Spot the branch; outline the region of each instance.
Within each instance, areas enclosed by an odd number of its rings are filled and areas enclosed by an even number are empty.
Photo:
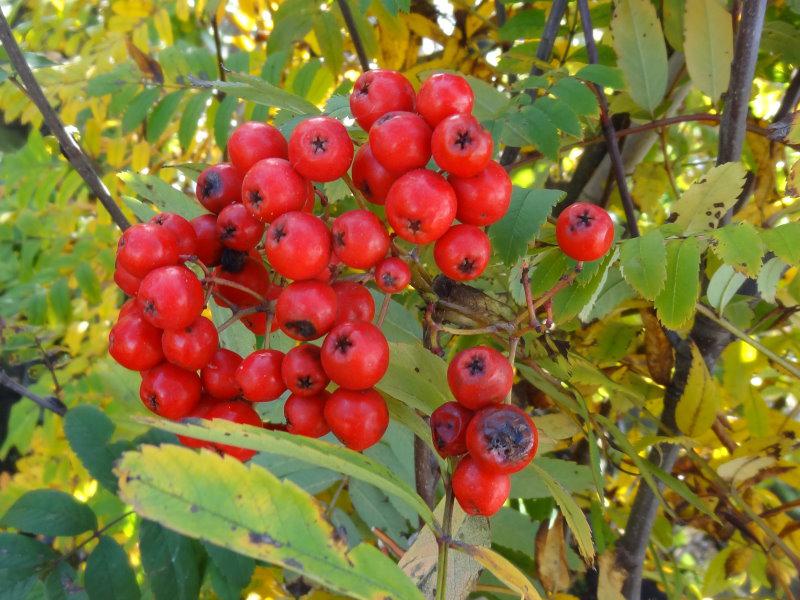
[[[24,85],[26,93],[39,110],[51,132],[59,142],[61,150],[72,166],[76,170],[111,216],[116,225],[123,231],[129,227],[130,223],[112,198],[109,191],[94,169],[88,157],[78,144],[66,130],[58,115],[49,103],[25,59],[5,17],[0,10],[0,41],[5,49],[9,59]]]
[[[607,143],[609,155],[612,165],[625,214],[629,233],[631,237],[639,237],[639,232],[632,196],[628,187],[620,150],[614,127],[610,119],[608,103],[603,89],[595,84],[590,84],[597,95],[600,107],[602,129]],[[593,36],[593,28],[588,4],[588,0],[578,0],[578,5],[583,25],[585,41],[590,64],[596,64],[598,60],[598,52]]]
[[[57,398],[53,396],[43,397],[31,391],[26,387],[22,385],[12,378],[4,371],[0,369],[0,385],[9,389],[19,395],[30,399],[43,408],[62,416],[66,413],[67,407]]]
[[[340,9],[348,31],[356,51],[362,70],[365,72],[370,70],[369,61],[361,38],[356,25],[349,5],[347,0],[336,0]]]

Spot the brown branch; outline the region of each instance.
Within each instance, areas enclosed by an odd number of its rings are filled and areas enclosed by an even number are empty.
[[[370,70],[369,61],[361,38],[354,20],[348,0],[336,0],[357,54],[362,69],[365,73]]]
[[[25,59],[5,17],[0,10],[0,39],[10,61],[20,78],[28,96],[40,111],[48,127],[60,144],[61,151],[111,216],[113,220],[122,231],[131,225],[114,201],[109,191],[94,169],[90,160],[80,146],[66,130],[59,117],[48,101]]]
[[[67,409],[66,405],[60,400],[54,396],[43,397],[33,392],[12,378],[4,371],[0,369],[0,386],[5,387],[9,389],[20,396],[26,397],[45,409],[62,416],[66,413]]]

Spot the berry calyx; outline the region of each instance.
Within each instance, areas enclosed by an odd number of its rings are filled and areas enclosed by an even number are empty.
[[[445,457],[461,455],[467,452],[466,439],[467,427],[474,413],[457,402],[446,402],[433,411],[430,417],[430,424],[433,442],[440,456]]]
[[[182,329],[190,325],[202,312],[205,302],[203,288],[194,273],[184,266],[165,266],[150,272],[142,281],[137,294],[137,301],[146,319],[155,326],[164,329]]]
[[[369,131],[375,121],[380,117],[388,112],[395,111],[412,111],[414,107],[415,93],[409,81],[401,74],[395,71],[375,69],[363,73],[356,81],[349,100],[352,113],[357,122],[365,131]]]
[[[141,401],[150,410],[160,416],[170,419],[179,419],[187,416],[199,402],[201,393],[201,386],[200,379],[196,373],[181,368],[168,362],[165,362],[143,373],[139,392]]]
[[[437,73],[429,77],[421,86],[417,98],[416,110],[433,129],[445,118],[453,114],[471,114],[474,102],[474,94],[467,80],[461,76],[449,73]]]
[[[281,216],[270,225],[266,237],[266,255],[269,262],[276,271],[288,279],[301,280],[313,278],[326,268],[330,260],[331,248],[331,235],[323,221],[316,216],[294,210]]]
[[[168,229],[152,223],[131,225],[119,238],[117,253],[117,264],[134,277],[143,278],[149,273],[157,268],[176,264],[179,260],[178,245],[174,234]]]
[[[336,293],[330,285],[316,280],[294,282],[286,287],[277,300],[275,317],[281,330],[291,338],[302,341],[317,339],[329,331],[335,322],[337,307]]]
[[[487,266],[491,256],[491,245],[488,235],[476,225],[458,224],[452,227],[437,240],[434,247],[434,258],[436,263],[446,276],[457,281],[465,281],[474,279],[480,276]]]
[[[370,292],[364,285],[348,281],[341,281],[332,283],[332,287],[336,293],[337,297],[337,313],[335,323],[338,324],[347,321],[361,320],[366,321],[372,321],[375,313],[375,302]]]
[[[125,368],[136,371],[144,371],[154,367],[163,361],[164,355],[161,346],[161,330],[148,322],[140,312],[133,314],[129,308],[127,317],[120,314],[120,318],[109,332],[109,353],[115,361]]]
[[[235,378],[236,371],[242,361],[241,356],[231,350],[220,348],[214,354],[207,364],[201,371],[201,378],[203,386],[206,392],[218,400],[228,401],[240,396],[241,390]]]
[[[386,217],[396,234],[410,243],[427,244],[441,237],[451,225],[456,213],[457,204],[455,194],[452,188],[442,176],[426,169],[418,169],[409,172],[399,178],[391,188],[386,201]]]
[[[312,396],[324,391],[330,380],[322,365],[320,355],[320,348],[309,344],[302,344],[289,350],[284,357],[281,368],[282,379],[288,389],[296,396]]]
[[[345,127],[338,120],[325,116],[308,118],[296,126],[289,141],[289,160],[298,173],[309,180],[321,182],[334,181],[346,173],[353,159],[354,147]]]
[[[614,238],[614,230],[613,223],[607,211],[600,207],[590,203],[578,202],[569,206],[559,214],[556,223],[556,238],[559,246],[566,255],[577,261],[594,261],[605,255],[612,245]]]
[[[242,203],[234,203],[227,206],[219,213],[216,224],[218,238],[225,247],[241,251],[248,251],[257,245],[264,233],[264,226]]]
[[[390,239],[388,233],[378,217],[368,210],[358,209],[345,212],[336,218],[331,227],[333,250],[342,263],[356,269],[369,269],[385,256],[390,246]]]
[[[361,451],[373,445],[379,441],[388,427],[389,415],[385,401],[379,393],[373,389],[355,390],[339,388],[330,395],[324,406],[324,417],[334,435],[346,446],[352,450]]]
[[[476,175],[486,168],[492,156],[493,142],[490,133],[482,127],[478,121],[472,116],[458,114],[447,117],[438,124],[433,132],[431,143],[432,155],[437,165],[448,172],[460,177],[471,177]]]
[[[217,214],[224,208],[234,202],[239,202],[242,184],[242,175],[245,171],[241,171],[229,163],[222,163],[207,168],[198,176],[195,193],[199,203],[210,212]]]
[[[397,174],[393,173],[384,167],[375,157],[368,142],[361,146],[355,155],[352,166],[352,179],[355,187],[361,191],[367,201],[379,205],[383,205],[390,188],[397,178]]]
[[[319,394],[307,396],[290,395],[284,406],[284,414],[287,426],[286,430],[290,433],[313,438],[318,438],[327,434],[330,430],[324,416],[324,410],[329,394],[323,390]]]
[[[274,158],[288,159],[288,148],[287,143],[280,131],[269,124],[251,121],[243,123],[236,128],[230,135],[227,146],[228,154],[232,163],[240,173],[247,173],[254,164],[263,159]]]
[[[358,390],[370,388],[379,382],[388,368],[389,356],[389,346],[381,330],[371,323],[363,321],[349,321],[335,326],[326,337],[321,350],[321,359],[323,367],[332,381],[345,388],[352,390]]]
[[[239,424],[244,424],[259,427],[262,425],[261,419],[257,413],[250,404],[240,401],[234,401],[232,402],[220,402],[209,408],[204,417],[209,420],[220,419],[230,421]],[[222,452],[231,456],[243,462],[248,460],[256,454],[256,451],[223,444],[215,443],[213,446]]]
[[[447,179],[454,190],[457,198],[457,211],[456,218],[463,223],[479,226],[490,225],[500,220],[507,212],[510,204],[512,189],[512,183],[505,169],[498,163],[490,160],[486,167],[476,175],[465,178],[450,174]]]
[[[393,173],[401,174],[413,169],[425,167],[431,156],[431,129],[419,115],[409,112],[390,112],[380,117],[369,131],[369,143],[374,156],[384,168]]]
[[[508,360],[498,351],[486,346],[475,346],[461,351],[453,358],[448,367],[447,376],[449,386],[456,400],[467,408],[475,410],[488,405],[502,402],[511,390],[513,382],[513,370]]]
[[[509,496],[511,485],[509,475],[501,473],[488,471],[482,468],[469,456],[465,456],[459,463],[454,471],[451,483],[455,497],[462,509],[469,515],[475,515],[490,516],[499,511]]]
[[[255,351],[243,359],[235,373],[235,379],[245,399],[251,402],[262,402],[271,401],[279,398],[286,388],[281,375],[281,370],[284,354],[277,350],[268,349]]]
[[[466,445],[471,457],[485,470],[508,474],[518,472],[528,465],[534,457],[538,448],[538,432],[530,416],[518,407],[508,404],[489,406],[478,411],[470,422],[466,434]]]
[[[302,210],[308,199],[309,190],[308,183],[300,174],[295,171],[287,160],[276,158],[269,158],[257,162],[245,175],[241,188],[241,201],[253,215],[263,222],[270,223],[284,213]]]
[[[377,287],[385,293],[390,294],[400,293],[408,286],[411,280],[411,271],[408,265],[402,259],[395,257],[389,257],[377,264],[375,268],[374,278]]]
[[[181,329],[173,329],[164,331],[161,341],[164,355],[169,362],[188,370],[200,370],[211,360],[219,345],[218,331],[212,321],[205,317],[200,316],[189,325]]]

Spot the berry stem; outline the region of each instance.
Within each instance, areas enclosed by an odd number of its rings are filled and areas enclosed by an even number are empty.
[[[345,173],[341,178],[346,184],[352,193],[360,209],[366,210],[367,206],[366,201],[362,193],[354,184],[349,174]]]
[[[233,281],[218,277],[206,276],[203,280],[204,284],[205,282],[216,284],[221,286],[233,288],[248,294],[257,299],[263,305],[267,305],[269,301],[265,298],[250,288]]]
[[[536,316],[536,310],[534,306],[533,298],[531,289],[530,270],[527,261],[525,261],[522,266],[521,281],[524,291],[530,324],[537,331],[541,329],[541,324]]]
[[[514,334],[509,337],[509,343],[508,360],[511,366],[513,373],[516,373],[515,362],[517,351],[518,346],[520,338]],[[513,392],[513,385],[512,388],[509,392],[504,401],[506,403],[511,403]]]
[[[443,479],[445,490],[445,501],[441,536],[437,538],[438,552],[437,571],[436,600],[446,600],[447,596],[446,592],[447,582],[448,551],[452,530],[452,520],[454,504],[454,497],[449,471],[443,474]]]
[[[379,328],[382,327],[384,321],[387,315],[391,299],[391,294],[385,294],[383,299],[376,324]]]
[[[326,515],[329,519],[332,515],[339,497],[344,488],[348,485],[349,481],[349,477],[345,475],[340,481],[337,487],[334,492],[332,497],[328,504]]]
[[[583,262],[581,261],[576,266],[573,271],[569,274],[561,277],[557,283],[540,297],[529,305],[527,311],[517,316],[515,323],[517,325],[521,324],[531,313],[532,310],[535,315],[535,311],[550,302],[556,294],[571,284],[581,272],[583,268]],[[533,328],[538,331],[540,330],[534,326]]]

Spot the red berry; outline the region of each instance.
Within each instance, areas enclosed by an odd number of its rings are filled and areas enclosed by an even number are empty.
[[[164,331],[162,338],[162,346],[165,357],[169,362],[188,370],[200,370],[207,364],[218,348],[219,342],[218,332],[212,321],[200,315],[195,321],[185,328],[168,330]]]
[[[297,396],[310,396],[318,394],[324,390],[330,380],[322,366],[319,347],[308,344],[302,344],[291,349],[285,356],[281,368],[283,381],[291,392]]]
[[[211,420],[218,419],[230,421],[239,424],[244,424],[258,427],[262,426],[262,421],[258,414],[249,403],[239,401],[231,402],[220,402],[211,407],[205,414],[205,418]],[[243,462],[248,460],[256,454],[256,451],[218,443],[213,444],[219,450]]]
[[[377,264],[375,268],[375,281],[378,288],[385,293],[392,294],[402,292],[409,284],[411,280],[411,271],[407,264],[401,259],[394,257],[389,257]]]
[[[136,277],[121,266],[118,259],[117,259],[114,272],[114,280],[118,287],[126,294],[130,296],[135,296],[137,293],[141,282],[141,278]]]
[[[264,225],[256,218],[250,212],[245,206],[239,203],[235,203],[226,207],[219,213],[216,225],[218,238],[225,247],[242,251],[250,250],[257,245],[264,233]]]
[[[277,350],[258,350],[248,355],[240,364],[235,374],[235,378],[245,398],[251,402],[262,402],[271,401],[279,398],[286,388],[281,375],[281,368],[284,354]]]
[[[493,144],[491,134],[481,126],[475,118],[469,115],[451,115],[440,122],[434,131],[431,140],[432,155],[437,165],[447,171],[460,177],[472,177],[478,174],[487,167],[492,156]]]
[[[224,248],[218,237],[216,227],[216,215],[206,214],[194,218],[191,222],[197,238],[197,248],[196,253],[198,260],[206,266],[210,268],[218,265]]]
[[[327,266],[314,276],[314,279],[317,280],[328,283],[336,276],[341,268],[342,264],[341,262],[334,252],[331,252]]]
[[[454,190],[457,198],[457,211],[456,218],[463,223],[481,226],[490,225],[501,219],[506,213],[510,204],[512,189],[512,183],[504,168],[494,161],[489,161],[487,167],[472,177],[464,178],[451,174],[447,178]]]
[[[308,183],[302,176],[295,171],[287,160],[275,158],[258,161],[247,173],[242,184],[242,201],[251,213],[263,222],[270,223],[278,217],[286,212],[302,210],[307,201],[309,192]]]
[[[368,389],[378,383],[387,370],[389,361],[389,346],[381,330],[370,322],[362,321],[350,321],[335,326],[324,340],[321,352],[322,365],[329,377],[340,386],[352,390]]]
[[[220,348],[214,354],[211,359],[201,371],[201,376],[203,387],[207,393],[219,400],[229,401],[241,395],[241,390],[235,378],[236,371],[242,361],[241,356],[231,350]]]
[[[167,266],[154,270],[143,279],[137,295],[137,299],[145,317],[155,326],[164,329],[181,329],[191,324],[202,312],[205,302],[203,287],[194,273],[184,266]]]
[[[301,210],[303,212],[309,213],[313,213],[315,206],[316,198],[315,187],[311,181],[307,181],[307,192],[306,199],[303,206]]]
[[[266,123],[251,121],[240,124],[230,135],[227,146],[228,154],[233,165],[243,174],[247,173],[254,164],[261,160],[269,158],[275,158],[288,159],[288,150],[286,141],[278,129]]]
[[[431,155],[431,129],[419,115],[409,112],[392,112],[384,115],[376,121],[369,134],[369,143],[375,157],[383,167],[393,173],[399,174],[404,173],[412,169],[425,167],[430,159]]]
[[[455,497],[462,509],[469,515],[491,516],[501,508],[509,496],[511,484],[508,474],[493,472],[482,469],[469,455],[461,459],[453,474],[452,486]]]
[[[246,328],[258,336],[263,336],[266,334],[267,314],[265,311],[260,311],[255,313],[244,315],[239,319]],[[278,327],[276,319],[273,318],[271,323],[270,330],[272,332],[276,331]]]
[[[329,394],[323,391],[315,395],[307,396],[290,395],[284,406],[284,413],[287,425],[287,431],[293,434],[316,438],[326,435],[330,430],[324,416],[324,410]]]
[[[118,242],[117,259],[117,264],[134,277],[143,278],[150,272],[160,267],[174,265],[179,262],[178,245],[175,236],[170,230],[151,223],[145,224],[140,223],[132,226],[123,233]]]
[[[276,271],[288,279],[299,280],[309,279],[318,275],[329,263],[331,251],[331,235],[323,221],[316,216],[301,212],[295,211],[283,215],[274,221],[270,226],[266,236],[266,255],[269,262]]]
[[[183,418],[205,419],[207,412],[218,402],[212,397],[205,394],[201,394],[200,402]],[[186,436],[178,435],[177,438],[182,445],[193,448],[213,448],[213,443]]]
[[[352,179],[354,184],[369,202],[380,205],[384,204],[387,195],[391,186],[397,178],[397,174],[393,173],[381,165],[375,157],[368,142],[364,143],[356,153],[352,167]]]
[[[226,306],[249,307],[258,305],[260,301],[257,296],[268,299],[281,289],[272,283],[267,270],[260,259],[256,259],[244,253],[226,250],[223,264],[213,271],[213,278],[231,282],[249,289],[252,293],[241,289],[215,282],[213,289],[214,297],[220,305]]]
[[[373,445],[379,441],[388,427],[389,415],[385,401],[380,394],[373,389],[355,390],[339,388],[330,395],[325,404],[324,411],[325,420],[336,437],[349,448],[357,451],[361,451]]]
[[[376,69],[365,72],[357,79],[350,97],[351,112],[358,123],[365,131],[369,131],[375,121],[384,114],[391,111],[413,111],[415,95],[413,88],[407,79],[401,74],[395,71]]]
[[[336,315],[336,294],[330,285],[316,280],[294,282],[286,287],[277,300],[275,317],[281,330],[290,337],[302,341],[306,341],[316,339],[328,332],[334,324]]]
[[[426,169],[418,169],[405,174],[399,178],[392,187],[386,201],[386,217],[396,234],[411,243],[426,244],[440,238],[451,225],[456,213],[456,198],[453,189],[442,176]]]
[[[208,211],[217,214],[224,208],[230,204],[240,200],[244,172],[226,162],[206,168],[199,176],[197,180],[195,193],[198,200]]]
[[[199,402],[201,393],[201,385],[200,380],[196,373],[181,368],[168,362],[165,362],[143,373],[139,392],[141,400],[146,407],[156,414],[169,419],[180,419],[188,415]]]
[[[440,456],[445,457],[461,455],[467,452],[466,439],[467,427],[474,413],[457,402],[446,402],[431,413],[430,422],[433,442]]]
[[[454,114],[471,114],[474,102],[474,94],[466,79],[458,75],[447,73],[439,73],[431,76],[421,85],[417,99],[417,111],[433,129],[445,118]]]
[[[154,367],[163,361],[164,355],[161,346],[161,330],[151,324],[140,314],[130,314],[124,317],[120,312],[120,318],[109,333],[109,353],[119,364],[128,369],[136,371],[143,371]]]
[[[435,242],[434,253],[435,262],[446,276],[454,280],[463,281],[471,280],[480,276],[486,267],[491,257],[491,245],[488,235],[481,229],[475,225],[457,224],[452,227]]]
[[[508,474],[518,472],[528,465],[535,455],[538,447],[538,432],[530,416],[518,407],[508,404],[489,406],[478,411],[470,422],[466,434],[466,445],[471,457],[485,470]]]
[[[556,224],[556,236],[559,247],[568,256],[577,261],[593,261],[599,259],[609,251],[614,239],[614,230],[613,223],[608,213],[603,208],[590,203],[578,202],[569,206],[559,214]]]
[[[334,252],[345,265],[357,269],[369,269],[385,256],[390,246],[390,238],[385,228],[379,218],[368,210],[358,209],[345,212],[336,218],[331,227],[331,232]]]
[[[334,181],[346,173],[352,161],[354,151],[353,144],[345,127],[338,120],[325,116],[307,118],[296,126],[289,140],[289,159],[293,167],[304,177],[313,181],[324,182]]]
[[[150,223],[161,226],[170,231],[174,234],[177,244],[178,254],[182,256],[189,256],[196,255],[198,242],[196,233],[190,222],[176,213],[164,212],[153,217],[150,221]]]
[[[347,321],[363,320],[364,321],[372,321],[375,311],[375,303],[371,293],[364,285],[348,281],[341,281],[331,284],[337,296],[337,313],[335,323],[338,324]]]
[[[448,367],[447,377],[449,386],[456,400],[469,409],[476,410],[490,404],[502,402],[510,392],[513,382],[513,369],[507,358],[497,351],[487,346],[475,346],[461,351],[454,357]]]
[[[129,298],[121,307],[118,316],[118,321],[121,321],[124,317],[129,316],[134,316],[143,317],[141,310],[137,303],[135,298]]]

